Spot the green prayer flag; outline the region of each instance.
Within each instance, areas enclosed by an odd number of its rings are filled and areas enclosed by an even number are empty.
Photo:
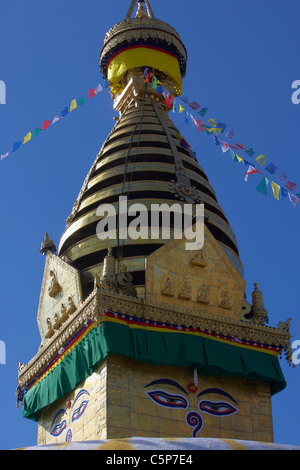
[[[260,183],[257,187],[256,190],[265,195],[267,195],[267,190],[269,182],[269,179],[265,177],[263,177]]]
[[[34,132],[34,136],[37,136],[41,131],[42,133],[42,130],[38,128],[36,128]]]
[[[79,102],[78,103],[79,107],[80,106],[85,103],[85,100],[83,96],[82,96]]]
[[[233,161],[239,161],[235,152],[231,149],[230,150],[230,151]]]

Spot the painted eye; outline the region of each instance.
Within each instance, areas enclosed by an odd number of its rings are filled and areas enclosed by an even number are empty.
[[[146,392],[150,399],[160,406],[172,408],[179,408],[186,409],[188,406],[188,402],[183,396],[170,394],[164,391],[154,390],[156,391],[150,391]]]
[[[84,400],[77,409],[76,408],[72,415],[72,422],[76,421],[77,420],[82,416],[86,409],[89,402],[89,400]]]
[[[201,401],[199,404],[199,409],[204,412],[208,413],[208,414],[220,417],[227,416],[229,416],[239,411],[237,408],[229,403],[225,402],[217,402],[205,401]]]
[[[56,437],[60,436],[65,429],[66,429],[67,425],[67,424],[65,420],[60,423],[56,425],[55,425],[50,434],[55,437]]]

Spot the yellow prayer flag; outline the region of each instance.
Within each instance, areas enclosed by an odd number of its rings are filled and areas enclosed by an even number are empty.
[[[73,100],[72,100],[70,108],[70,112],[77,108],[77,106],[76,99],[75,99]]]
[[[222,128],[211,128],[213,129],[208,129],[216,135],[218,135],[222,130]]]
[[[183,113],[181,112],[185,111],[185,108],[181,106],[183,105],[179,104],[179,113]]]
[[[260,155],[256,158],[256,162],[260,164],[261,166],[265,164],[267,160],[267,157],[261,154],[262,155]]]
[[[216,127],[217,125],[215,119],[213,118],[214,119],[209,119],[208,121],[212,126]]]
[[[244,161],[240,156],[236,154],[236,156],[239,162],[244,162]]]
[[[32,136],[31,132],[30,132],[25,136],[24,140],[23,144],[24,144],[29,141],[30,141]]]
[[[272,181],[271,183],[274,197],[275,199],[279,200],[280,191],[281,187],[277,184]]]

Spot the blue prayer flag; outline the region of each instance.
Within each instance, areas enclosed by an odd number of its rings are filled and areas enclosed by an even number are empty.
[[[222,129],[221,132],[224,133],[224,131],[227,126],[227,124],[220,122],[218,122],[217,127],[217,128],[221,128]]]
[[[271,161],[265,168],[269,173],[274,174],[278,169]]]
[[[245,149],[245,153],[246,153],[251,157],[253,157],[255,153],[256,152],[252,149],[254,148],[250,148],[246,150]]]
[[[15,142],[13,145],[13,149],[12,151],[14,152],[21,146],[22,142],[23,141],[18,141],[20,142]]]
[[[281,200],[282,200],[288,196],[288,191],[281,187],[280,189],[280,193],[279,196]]]
[[[205,116],[208,111],[208,108],[205,108],[201,109],[199,112],[198,110],[198,114],[200,114],[203,118]]]
[[[61,113],[61,117],[63,117],[67,115],[68,113],[68,107],[66,107]]]

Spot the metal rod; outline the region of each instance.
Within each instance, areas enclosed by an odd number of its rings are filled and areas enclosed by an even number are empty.
[[[132,0],[131,4],[125,17],[125,19],[130,19],[132,15],[136,2],[136,0]]]

